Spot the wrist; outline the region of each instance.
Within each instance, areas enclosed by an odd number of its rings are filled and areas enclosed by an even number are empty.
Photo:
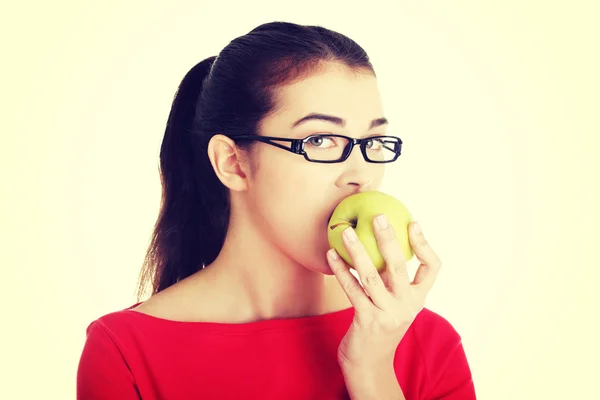
[[[381,360],[372,364],[366,365],[363,363],[354,363],[346,361],[339,361],[340,367],[345,376],[346,375],[362,376],[370,378],[375,378],[392,374],[395,375],[394,366],[394,360],[392,357],[391,359]]]

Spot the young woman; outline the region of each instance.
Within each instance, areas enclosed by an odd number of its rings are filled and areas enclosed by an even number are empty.
[[[446,320],[423,306],[441,264],[416,224],[409,226],[411,246],[422,263],[413,282],[409,282],[406,264],[392,228],[383,216],[372,221],[387,268],[380,276],[351,228],[344,232],[345,243],[363,285],[350,273],[348,266],[328,247],[327,223],[337,203],[353,193],[378,189],[384,175],[385,162],[395,161],[401,152],[401,139],[388,133],[374,71],[365,51],[351,39],[321,27],[278,22],[261,25],[228,44],[217,57],[210,57],[193,67],[182,81],[172,105],[160,154],[160,167],[163,190],[162,206],[139,285],[152,284],[152,297],[133,306],[105,315],[90,324],[78,369],[77,390],[79,399],[475,399],[471,374],[459,335]]]

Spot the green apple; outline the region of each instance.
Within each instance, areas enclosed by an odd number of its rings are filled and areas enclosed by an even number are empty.
[[[413,218],[406,206],[394,197],[379,191],[368,191],[351,195],[342,200],[335,209],[328,223],[328,242],[350,266],[354,267],[351,259],[342,241],[342,232],[349,227],[353,227],[359,239],[366,249],[376,269],[381,273],[385,268],[385,261],[382,256],[374,233],[373,224],[374,217],[380,214],[385,214],[395,231],[403,254],[407,261],[413,258],[414,254],[408,238],[408,226]]]

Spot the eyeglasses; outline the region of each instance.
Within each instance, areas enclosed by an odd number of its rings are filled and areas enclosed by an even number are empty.
[[[244,135],[231,137],[234,141],[243,140],[253,140],[258,141],[283,149],[299,155],[303,155],[306,160],[311,162],[326,163],[337,163],[345,161],[350,155],[355,145],[359,145],[364,159],[368,162],[373,163],[388,163],[396,161],[401,154],[402,142],[400,138],[392,136],[376,136],[360,139],[356,139],[342,135],[326,134],[311,135],[303,139],[296,139],[266,136],[256,135]],[[291,143],[289,148],[277,141]]]

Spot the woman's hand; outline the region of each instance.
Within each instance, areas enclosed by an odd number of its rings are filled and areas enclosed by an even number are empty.
[[[410,282],[406,262],[393,228],[384,216],[378,216],[373,221],[374,229],[380,251],[386,263],[385,269],[380,276],[365,249],[352,228],[347,228],[343,233],[343,241],[363,285],[352,275],[347,265],[332,248],[327,254],[330,266],[355,309],[354,319],[338,349],[338,360],[343,370],[361,371],[374,377],[380,374],[390,376],[396,350],[398,345],[419,312],[423,309],[426,297],[433,285],[442,263],[425,239],[416,222],[409,225],[409,241],[417,257],[421,263],[413,281]]]

